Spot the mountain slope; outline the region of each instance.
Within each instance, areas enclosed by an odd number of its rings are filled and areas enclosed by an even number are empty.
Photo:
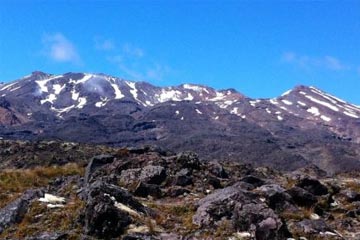
[[[330,172],[360,169],[360,108],[312,87],[299,86],[274,99],[252,99],[232,89],[218,91],[206,86],[187,84],[171,87],[157,87],[145,82],[133,82],[102,74],[67,73],[57,76],[40,72],[35,72],[28,76],[0,87],[0,107],[1,119],[0,135],[4,138],[32,140],[53,139],[120,146],[133,146],[152,144],[173,149],[177,151],[190,150],[197,151],[204,160],[223,159],[270,166],[283,170],[292,170],[308,165],[315,165]]]

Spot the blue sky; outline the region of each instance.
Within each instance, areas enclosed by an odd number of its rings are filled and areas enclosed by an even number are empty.
[[[84,72],[105,73],[132,80],[144,80],[160,86],[177,85],[183,83],[193,83],[204,84],[220,89],[233,87],[249,97],[275,97],[298,84],[313,85],[356,104],[360,104],[360,1],[191,1],[167,1],[163,0],[139,1],[123,1],[107,0],[78,1],[2,0],[0,8],[0,80],[5,81],[13,80],[37,70],[56,74],[68,72]]]

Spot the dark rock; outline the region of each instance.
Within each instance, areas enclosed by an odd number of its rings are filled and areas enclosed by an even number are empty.
[[[261,179],[257,177],[251,175],[247,176],[246,176],[239,181],[245,182],[251,184],[255,187],[258,187],[264,185],[262,184],[266,184],[264,183],[266,182]]]
[[[174,187],[170,187],[167,191],[166,195],[170,197],[177,197],[181,195],[184,195],[186,193],[190,193],[190,191],[188,189],[176,186],[172,186]]]
[[[229,177],[228,174],[220,163],[216,162],[212,162],[211,164],[210,162],[209,168],[208,166],[210,172],[217,177],[222,178],[227,178]]]
[[[198,203],[199,206],[193,218],[193,223],[200,226],[208,226],[213,224],[223,218],[231,219],[234,211],[233,211],[236,203],[246,204],[251,202],[256,201],[256,194],[247,191],[241,188],[241,184],[235,184],[235,185],[222,189],[217,190],[213,193],[200,200]]]
[[[223,188],[222,187],[220,180],[218,178],[211,176],[207,176],[207,183],[213,187],[215,189]]]
[[[191,185],[193,182],[192,177],[189,176],[185,173],[187,172],[181,171],[183,172],[179,172],[175,175],[173,184],[179,186],[184,186]]]
[[[137,168],[133,169],[129,169],[121,171],[120,177],[120,181],[122,185],[126,186],[130,186],[137,183],[139,181],[139,177],[141,172],[141,169],[140,168]]]
[[[97,237],[107,239],[119,236],[132,221],[131,213],[116,206],[119,203],[125,205],[133,210],[136,214],[147,213],[148,211],[143,205],[133,198],[131,194],[122,188],[97,180],[87,188],[87,201],[84,217],[84,229],[86,234]]]
[[[293,202],[300,206],[310,207],[317,203],[317,199],[315,196],[304,189],[299,187],[294,187],[286,191],[292,198]]]
[[[154,184],[149,184],[141,182],[136,186],[136,187],[133,193],[134,193],[135,196],[144,197],[151,196],[157,198],[161,198],[162,196],[162,192],[159,186]]]
[[[302,178],[304,179],[301,179],[297,185],[297,186],[302,188],[315,195],[318,196],[324,195],[328,194],[328,190],[327,187],[322,184],[316,179],[306,178]]]
[[[177,156],[176,162],[179,164],[180,168],[186,168],[199,170],[201,165],[197,154],[192,152],[181,152],[183,153],[179,153]]]
[[[0,233],[1,233],[8,227],[21,221],[28,209],[29,205],[31,201],[42,196],[43,196],[43,192],[40,190],[27,190],[21,197],[15,200],[4,207],[4,208],[0,209]]]
[[[89,183],[91,181],[91,177],[94,172],[99,168],[100,168],[105,165],[113,162],[114,160],[114,156],[110,155],[99,155],[94,157],[93,157],[90,162],[87,166],[85,172],[85,183]]]
[[[132,220],[130,216],[127,212],[121,210],[114,206],[114,201],[108,196],[102,195],[98,195],[90,200],[86,205],[85,214],[85,233],[89,235],[107,239],[111,238],[116,237],[123,233],[126,227],[131,224]]]
[[[145,166],[141,171],[139,178],[140,181],[150,184],[161,184],[166,178],[166,173],[164,167],[160,166],[155,166],[149,165],[151,166]]]
[[[295,208],[291,203],[291,197],[288,193],[287,194],[285,189],[280,186],[276,184],[268,184],[260,187],[256,189],[257,191],[258,192],[268,200],[268,206],[272,209],[279,211],[284,211],[285,209],[289,210],[290,209],[294,210]]]
[[[282,234],[280,230],[283,224],[280,218],[275,214],[273,210],[269,208],[263,203],[258,204],[250,203],[245,205],[238,203],[234,209],[233,222],[235,229],[241,231],[255,231],[255,235],[257,240],[262,240],[281,239]]]

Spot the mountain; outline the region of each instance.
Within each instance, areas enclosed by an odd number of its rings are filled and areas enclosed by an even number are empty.
[[[38,140],[48,139],[120,146],[156,145],[177,151],[192,150],[198,152],[201,158],[207,160],[229,160],[263,166],[271,166],[281,170],[292,170],[307,166],[316,166],[330,173],[360,169],[360,108],[313,87],[299,86],[274,99],[252,99],[232,89],[218,90],[206,86],[191,84],[169,87],[157,87],[145,82],[133,82],[103,74],[67,73],[60,75],[53,75],[37,71],[16,81],[0,86],[0,136],[5,139]]]

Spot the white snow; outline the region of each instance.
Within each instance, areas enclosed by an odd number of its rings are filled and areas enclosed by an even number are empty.
[[[38,85],[40,89],[41,92],[48,92],[47,83],[52,80],[63,77],[63,75],[58,75],[60,76],[56,76],[41,80],[34,81],[38,84]]]
[[[57,98],[55,94],[50,94],[47,96],[48,97],[40,101],[41,104],[43,104],[47,102],[50,102],[52,105]]]
[[[225,96],[224,94],[220,92],[216,92],[216,97],[215,97],[211,99],[208,100],[211,101],[217,101],[222,100],[226,97]]]
[[[281,114],[281,113],[282,112],[279,111],[275,112],[276,115]]]
[[[79,97],[79,94],[81,93],[77,92],[75,91],[77,90],[73,89],[71,91],[72,96],[72,100],[77,101]]]
[[[180,113],[178,110],[174,113],[177,115],[181,114]]]
[[[343,112],[343,113],[348,116],[349,116],[353,118],[359,118],[359,116],[353,113],[350,113],[346,111]]]
[[[216,115],[215,120],[218,120],[219,118],[219,116],[217,116]]]
[[[184,117],[182,115],[181,120],[184,120]]]
[[[45,193],[43,198],[40,198],[39,201],[41,202],[52,203],[54,204],[59,203],[63,203],[65,202],[65,198],[63,197],[59,197],[51,194]]]
[[[76,80],[71,80],[68,82],[78,84],[87,82],[89,80],[93,77],[95,76],[92,74],[84,74],[83,78],[80,79],[75,81]]]
[[[183,87],[185,89],[187,89],[199,92],[206,90],[205,88],[200,86],[189,84],[184,84]]]
[[[234,101],[228,100],[223,102],[225,103],[223,104],[227,105],[231,105],[235,102]]]
[[[238,107],[233,108],[230,112],[230,113],[235,114],[237,114],[239,110]]]
[[[17,90],[21,88],[21,86],[17,86],[19,87],[12,88],[10,91],[12,92]]]
[[[285,99],[282,99],[284,100],[280,100],[287,105],[292,105],[293,103],[292,102]]]
[[[277,119],[280,121],[284,120],[282,119],[284,118],[279,115],[277,115]]]
[[[109,100],[108,99],[107,97],[103,98],[104,97],[101,97],[101,101],[95,103],[95,106],[100,108],[101,107],[105,106]]]
[[[280,108],[286,111],[287,111],[289,110],[285,107],[284,106],[280,106]]]
[[[114,90],[115,95],[115,99],[120,99],[124,97],[125,97],[120,90],[118,85],[115,83],[110,83],[110,84]]]
[[[302,91],[298,92],[303,95],[306,95],[306,93]]]
[[[285,96],[292,92],[291,88],[290,90],[287,91],[282,94],[281,96]]]
[[[134,98],[134,99],[138,100],[137,97],[138,97],[137,93],[136,84],[135,82],[130,82],[126,81],[126,84],[131,88],[130,92]]]
[[[296,102],[302,106],[306,106],[307,105],[303,102],[299,101]]]
[[[13,82],[15,83],[5,84],[5,86],[0,89],[0,91],[5,90],[15,85],[16,83],[17,85],[17,82]]]
[[[199,109],[195,109],[198,114],[203,114]]]
[[[190,94],[192,93],[188,93],[187,97],[183,99],[185,100],[189,100],[190,101],[194,99],[194,97]]]
[[[266,112],[270,114],[271,114],[271,110],[270,112],[269,108],[266,108]]]
[[[315,107],[310,107],[312,108],[307,109],[307,112],[314,114],[312,115],[319,116],[320,114],[319,109]]]
[[[86,97],[79,97],[78,100],[79,103],[77,103],[79,104],[75,107],[80,109],[84,107],[87,101]]]
[[[256,101],[249,101],[250,105],[254,107],[256,107],[256,103],[258,103],[258,100],[254,100]]]
[[[278,103],[276,99],[270,99],[270,103],[274,104],[275,105],[279,104]]]
[[[334,111],[338,112],[340,110],[337,107],[327,102],[322,101],[315,98],[309,95],[306,95],[304,96],[312,101],[322,105],[329,108]]]
[[[51,105],[51,110],[59,113],[57,114],[60,115],[62,114],[60,113],[68,112],[76,106],[74,105],[72,105],[61,109],[57,109],[52,106]]]
[[[246,115],[242,115],[241,118],[244,119],[246,118]]]
[[[60,84],[54,84],[53,86],[54,94],[58,95],[66,86],[66,85],[65,83],[62,87]]]
[[[173,101],[181,101],[180,96],[181,96],[181,92],[177,90],[169,89],[162,89],[160,94],[156,95],[158,96],[158,101],[160,102],[164,102],[172,100]]]
[[[328,116],[321,115],[320,118],[323,119],[323,120],[328,122],[331,121],[331,118],[327,117]]]

